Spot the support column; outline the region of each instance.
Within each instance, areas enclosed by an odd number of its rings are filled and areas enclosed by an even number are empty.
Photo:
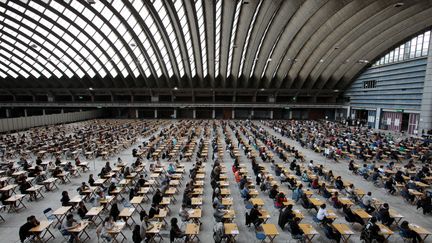
[[[193,109],[193,119],[196,119],[196,109]]]
[[[216,118],[215,109],[213,109],[212,112],[212,119],[215,119]]]
[[[6,117],[9,118],[10,116],[10,109],[6,109]]]
[[[235,110],[233,108],[232,113],[232,119],[235,119]]]
[[[61,112],[62,115],[64,113],[64,109],[62,107]]]
[[[177,119],[177,109],[174,109],[173,118],[176,119]]]
[[[347,115],[346,116],[348,120],[348,118],[351,119],[351,113],[350,115],[351,108],[352,107],[348,106],[347,111]]]
[[[45,109],[43,109],[42,112],[43,115],[46,115]]]
[[[381,112],[381,108],[379,106],[376,111],[375,120],[375,129],[379,129],[380,121]]]
[[[24,109],[24,117],[27,117],[27,109]]]
[[[135,117],[138,118],[139,118],[139,114],[138,109],[135,109]]]
[[[273,110],[270,110],[270,119],[273,119]]]
[[[158,111],[156,108],[154,111],[154,118],[157,119],[158,117]]]
[[[292,110],[289,110],[289,119],[292,119],[293,115],[292,117]]]
[[[254,110],[252,109],[250,114],[250,118],[253,119],[254,115]]]
[[[419,133],[423,131],[426,133],[428,130],[432,129],[432,40],[429,44],[428,56],[426,69],[426,73],[425,77],[422,97],[421,110],[419,124]]]

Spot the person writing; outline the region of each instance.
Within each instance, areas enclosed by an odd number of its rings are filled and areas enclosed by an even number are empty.
[[[32,236],[32,233],[30,231],[30,229],[39,225],[40,223],[36,218],[34,215],[27,217],[27,222],[19,228],[19,237],[21,242],[24,242],[28,237]]]

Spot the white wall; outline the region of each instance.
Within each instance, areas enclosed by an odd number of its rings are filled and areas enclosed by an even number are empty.
[[[93,119],[99,117],[103,114],[102,110],[90,110],[92,111],[87,111],[66,113],[46,115],[36,116],[22,117],[14,118],[0,119],[0,132],[6,132],[14,130],[22,130],[27,129],[33,127],[49,125],[65,123],[80,121],[84,120]]]

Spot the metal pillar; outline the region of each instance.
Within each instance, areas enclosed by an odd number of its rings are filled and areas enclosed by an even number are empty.
[[[380,121],[381,112],[381,108],[379,106],[376,111],[375,120],[375,129],[379,129]]]
[[[156,108],[154,111],[154,118],[157,119],[158,117],[158,111]]]
[[[426,72],[423,90],[421,108],[420,118],[419,125],[419,133],[422,131],[426,132],[431,129],[432,129],[432,40],[429,44],[428,58],[427,61]]]

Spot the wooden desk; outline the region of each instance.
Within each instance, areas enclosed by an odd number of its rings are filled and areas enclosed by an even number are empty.
[[[262,224],[262,227],[265,235],[269,238],[270,242],[273,242],[276,236],[280,234],[279,233],[275,225],[273,224]]]
[[[395,233],[386,226],[380,223],[377,223],[378,227],[379,225],[380,231],[382,234],[386,239],[387,241],[389,237]]]
[[[348,242],[349,238],[353,235],[356,234],[347,226],[349,225],[343,224],[339,224],[333,223],[332,225],[334,229],[336,229],[341,235],[344,242]]]
[[[198,208],[196,209],[192,209],[188,211],[189,219],[193,220],[194,222],[195,223],[200,224],[201,221],[200,220],[202,216],[202,210]]]
[[[39,222],[41,223],[37,226],[30,229],[29,232],[35,235],[36,239],[40,242],[47,242],[51,239],[53,239],[55,238],[51,231],[49,229],[50,225],[54,222],[50,221],[48,221],[44,220]],[[49,235],[48,239],[44,239],[46,234],[50,234]]]
[[[123,242],[125,240],[127,240],[126,236],[124,235],[122,231],[124,228],[126,224],[125,222],[116,222],[115,221],[114,226],[111,230],[108,230],[107,233],[111,235],[113,241],[111,242],[119,242],[118,240],[117,238],[120,234],[122,236],[122,240],[120,242]]]
[[[119,217],[122,218],[128,227],[131,228],[132,223],[131,225],[128,224],[128,220],[131,219],[132,219],[133,223],[135,223],[136,225],[136,223],[133,217],[131,216],[134,214],[135,210],[135,208],[125,208],[120,212]]]
[[[193,197],[191,200],[191,205],[194,207],[198,207],[202,206],[202,201],[203,201],[202,197]]]
[[[224,230],[226,237],[227,235],[228,241],[229,242],[235,242],[235,238],[239,233],[239,231],[237,225],[234,223],[224,223]]]
[[[412,230],[416,232],[422,237],[423,241],[424,243],[425,241],[425,240],[428,236],[432,234],[431,232],[427,230],[422,227],[415,224],[410,224],[409,226]]]
[[[104,208],[102,207],[104,206],[99,206],[101,207],[93,207],[87,212],[86,216],[89,216],[91,221],[97,226],[96,220],[99,218],[101,223],[103,220],[100,215]]]
[[[144,199],[144,197],[142,196],[136,196],[131,199],[133,200],[130,200],[130,204],[132,204],[132,205],[136,210],[138,206],[141,208],[142,211],[144,209],[141,204],[143,203]]]
[[[199,231],[200,233],[200,228],[199,224],[192,224],[190,223],[186,225],[185,235],[189,236],[189,241],[192,242],[193,242],[194,239],[197,239],[198,243],[200,240],[198,237]]]
[[[86,240],[91,238],[87,232],[86,231],[87,227],[89,226],[90,222],[86,221],[81,221],[77,226],[73,228],[68,230],[69,233],[74,236],[74,237],[77,242],[83,242]],[[82,238],[84,234],[85,238],[83,240]]]
[[[58,189],[58,187],[56,183],[58,180],[58,178],[49,178],[45,180],[42,183],[45,187],[47,191],[52,191],[56,189]]]
[[[393,209],[392,208],[390,209],[389,210],[390,217],[394,218],[395,220],[396,225],[399,225],[399,222],[405,217]]]
[[[233,199],[231,198],[222,198],[221,203],[222,205],[228,208],[232,206],[233,204]]]
[[[37,185],[33,186],[27,189],[26,192],[28,192],[31,200],[35,200],[35,202],[38,198],[38,194],[40,197],[40,198],[44,198],[44,197],[41,191],[42,191],[43,187],[42,185]]]
[[[306,237],[307,242],[311,243],[313,238],[317,235],[319,235],[319,234],[314,227],[310,224],[299,224],[299,226],[302,230],[304,233],[305,239]]]
[[[365,210],[358,208],[360,209],[356,209],[352,210],[353,213],[357,215],[365,221],[370,220],[368,219],[372,218],[372,216],[368,214]]]
[[[54,227],[58,225],[59,224],[61,225],[63,221],[66,216],[66,214],[73,208],[70,206],[63,206],[59,208],[52,213],[56,218],[57,220],[56,225],[55,223]]]
[[[265,205],[264,201],[260,198],[251,198],[250,200],[253,206],[254,205],[258,205],[260,207]]]
[[[160,242],[161,240],[162,242],[163,238],[160,234],[160,231],[163,226],[163,223],[159,222],[155,222],[147,229],[146,233],[151,235],[150,236],[149,242],[156,242],[155,239],[156,237],[160,238]]]
[[[9,212],[18,212],[18,210],[22,208],[26,208],[26,207],[23,202],[23,200],[26,195],[24,194],[17,194],[9,197],[6,201],[8,203],[9,207],[8,213]],[[19,206],[21,205],[22,207]]]

